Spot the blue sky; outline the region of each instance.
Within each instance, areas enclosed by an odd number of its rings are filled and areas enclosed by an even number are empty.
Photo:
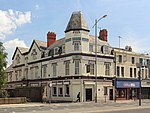
[[[106,14],[109,15],[105,19],[101,20],[98,24],[99,28],[106,28],[108,31],[108,40],[111,46],[119,47],[119,41],[118,36],[122,36],[121,43],[121,47],[123,48],[127,45],[131,46],[134,51],[142,53],[149,53],[150,46],[149,42],[150,38],[150,1],[148,0],[12,0],[14,1],[8,0],[0,0],[0,41],[2,41],[9,55],[8,60],[10,65],[11,60],[10,60],[16,46],[30,47],[32,40],[36,39],[39,40],[46,41],[46,35],[49,30],[57,34],[57,39],[64,37],[65,35],[64,31],[71,16],[72,12],[77,11],[82,11],[85,19],[87,23],[90,30],[90,34],[94,35],[94,29],[92,29],[95,20],[101,17]]]

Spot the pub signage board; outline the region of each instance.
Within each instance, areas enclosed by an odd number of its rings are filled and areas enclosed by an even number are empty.
[[[132,81],[134,80],[131,81],[131,80],[126,81],[128,80],[123,81],[125,80],[116,80],[115,86],[117,87],[115,88],[140,88],[140,82],[137,80]]]

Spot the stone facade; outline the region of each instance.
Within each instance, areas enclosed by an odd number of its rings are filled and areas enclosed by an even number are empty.
[[[113,48],[108,44],[107,39],[107,33],[106,29],[102,30],[101,34],[97,39],[97,88],[96,90],[95,66],[95,37],[89,34],[89,30],[81,12],[74,12],[72,15],[65,31],[65,37],[58,40],[56,40],[56,34],[52,32],[48,32],[47,37],[47,42],[37,41],[39,40],[33,40],[32,45],[28,48],[21,48],[17,47],[12,59],[12,65],[7,68],[8,81],[7,88],[26,87],[42,87],[43,91],[42,98],[46,100],[53,101],[77,101],[77,95],[80,91],[80,101],[90,101],[95,100],[95,96],[96,92],[98,101],[112,100],[114,91],[112,84],[112,80],[116,76],[117,66],[124,67],[124,76],[117,76],[122,77],[130,78],[129,70],[129,66],[136,68],[136,62],[133,64],[131,64],[130,60],[132,56],[136,58],[143,57],[149,59],[149,55],[144,55],[138,54],[121,49]],[[124,59],[124,53],[127,57],[126,63],[124,60],[120,63],[118,63],[118,55],[122,54]],[[149,72],[148,67],[144,69],[147,70],[147,76]]]

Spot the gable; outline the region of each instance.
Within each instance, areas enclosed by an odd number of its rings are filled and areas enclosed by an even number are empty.
[[[33,48],[33,44],[35,46],[36,45],[39,51],[41,51],[40,46],[39,47],[35,40],[34,39],[29,50],[29,54],[30,53],[32,48]]]
[[[33,42],[31,47],[30,48],[30,52],[29,50],[28,57],[29,61],[30,61],[41,58],[41,51],[35,42]]]
[[[14,60],[14,57],[19,53],[21,56],[22,54],[18,48],[17,46],[13,55],[12,60]]]

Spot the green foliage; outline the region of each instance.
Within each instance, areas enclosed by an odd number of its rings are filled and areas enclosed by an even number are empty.
[[[0,89],[2,89],[2,88],[6,82],[6,74],[5,70],[7,65],[7,60],[6,62],[7,58],[7,53],[5,51],[5,47],[4,49],[3,44],[4,43],[0,42]]]

